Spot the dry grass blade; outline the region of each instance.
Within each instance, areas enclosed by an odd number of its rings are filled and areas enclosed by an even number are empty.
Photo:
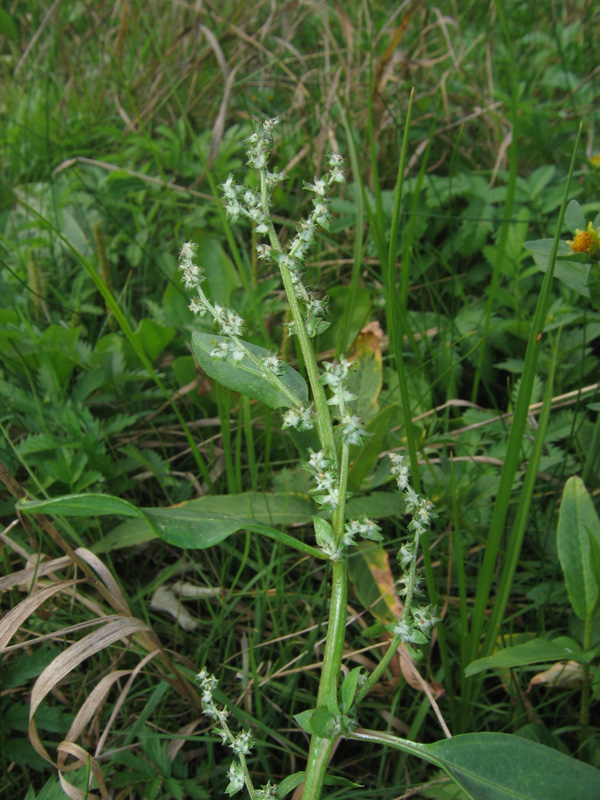
[[[65,627],[47,634],[37,635],[33,638],[18,642],[19,643],[2,648],[1,653],[5,654],[28,647],[32,645],[38,645],[47,640],[57,640],[64,641],[64,638],[71,635],[105,623],[114,619],[120,619],[122,615],[111,615],[95,619],[88,620]],[[77,600],[80,595],[76,595]]]
[[[44,17],[41,24],[38,28],[25,49],[13,72],[13,79],[14,79],[22,67],[36,43],[43,34],[51,19],[56,9],[60,5],[60,0],[55,0]]]
[[[385,71],[389,64],[405,33],[411,18],[421,0],[413,0],[411,4],[392,34],[386,50],[377,63],[374,74],[373,87],[374,94],[380,94],[383,88],[383,80]]]
[[[109,732],[131,688],[135,679],[139,673],[152,658],[160,652],[156,650],[145,656],[131,672],[126,684],[121,693],[117,701],[114,705],[108,722],[98,742],[96,749],[96,756],[98,758],[103,749]]]
[[[78,759],[78,763],[71,766],[71,769],[77,769],[83,766],[89,766],[90,771],[96,780],[103,800],[108,800],[109,796],[106,787],[100,767],[95,759],[88,754],[82,747],[71,742],[63,741],[58,745],[58,750],[61,755],[71,755]],[[67,782],[62,772],[58,774],[61,786],[66,795],[73,800],[88,800],[98,797],[88,792],[84,792]]]
[[[130,169],[126,167],[95,159],[82,156],[76,156],[60,163],[53,171],[53,176],[55,176],[64,170],[68,169],[79,164],[83,164],[93,166],[111,172],[123,172],[142,181],[156,186],[165,187],[174,192],[181,194],[185,194],[202,199],[212,201],[212,195],[189,188],[164,179],[152,176]]]
[[[68,556],[63,556],[50,561],[38,563],[32,567],[28,567],[0,578],[0,592],[9,590],[16,586],[23,585],[30,586],[35,579],[45,576],[70,565],[72,562]]]
[[[124,669],[126,670],[115,670],[102,678],[87,697],[84,703],[79,710],[66,735],[66,741],[72,742],[77,740],[86,728],[94,715],[100,712],[105,702],[114,683],[123,677],[131,675],[132,670]],[[59,767],[62,767],[65,759],[59,754],[58,761]]]
[[[76,553],[82,559],[97,573],[105,586],[114,597],[116,602],[114,606],[116,610],[131,613],[126,600],[122,593],[120,588],[112,574],[101,560],[93,553],[85,548],[77,548]]]
[[[8,525],[0,535],[0,540],[6,544],[15,552],[19,554],[25,561],[29,555],[28,551],[15,541],[15,540],[8,536],[8,532],[15,526],[19,525],[19,520],[17,517]]]
[[[452,735],[444,719],[441,711],[436,701],[436,694],[439,698],[443,693],[443,688],[440,684],[433,685],[429,684],[421,675],[409,653],[405,645],[403,644],[399,647],[401,669],[404,677],[411,687],[424,692],[426,695],[443,731],[444,735],[448,738],[452,738]]]
[[[102,562],[86,549],[76,552],[45,515],[35,514],[31,517],[68,556],[76,567],[85,575],[106,603],[120,614],[131,615],[130,610],[118,586]],[[142,645],[148,651],[153,651],[158,647],[161,654],[161,661],[174,678],[170,681],[177,691],[189,701],[194,708],[198,708],[199,702],[198,695],[182,675],[160,643],[150,627],[145,626],[138,631]],[[27,498],[27,492],[15,479],[5,465],[0,462],[0,479],[17,499]],[[98,613],[102,613],[92,600],[81,600],[86,605]]]
[[[136,633],[144,633],[150,630],[149,626],[140,620],[129,617],[119,617],[108,622],[100,629],[95,631],[69,647],[58,656],[45,668],[36,681],[31,694],[30,709],[29,738],[33,746],[40,755],[56,767],[57,765],[48,754],[37,733],[34,716],[41,703],[47,695],[59,682],[88,658],[119,640]]]
[[[71,578],[70,580],[62,581],[40,590],[24,599],[14,608],[9,611],[0,622],[0,650],[4,649],[13,636],[37,608],[52,596],[61,591],[72,586],[80,581]]]
[[[205,719],[199,718],[187,724],[179,729],[167,748],[167,754],[171,762],[174,760],[178,753],[186,743],[188,737],[192,735],[199,724],[205,722]]]
[[[208,41],[213,51],[218,62],[225,81],[225,85],[222,99],[217,117],[213,126],[210,150],[207,162],[210,168],[215,158],[224,133],[225,123],[230,96],[234,78],[239,65],[230,70],[218,40],[214,33],[205,25],[200,25],[200,29]]]

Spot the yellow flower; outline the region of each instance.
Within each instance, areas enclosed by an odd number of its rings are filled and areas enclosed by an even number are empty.
[[[574,239],[566,242],[574,253],[583,253],[588,255],[592,260],[596,260],[600,259],[600,228],[594,229],[591,222],[589,222],[586,231],[576,229]]]
[[[588,159],[589,161],[590,165],[596,169],[600,169],[600,153]]]

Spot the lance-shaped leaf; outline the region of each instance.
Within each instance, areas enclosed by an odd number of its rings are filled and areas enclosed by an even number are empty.
[[[561,502],[557,534],[558,556],[564,573],[567,590],[572,607],[579,618],[584,621],[596,610],[599,600],[599,576],[595,574],[592,550],[590,542],[592,538],[600,544],[600,522],[592,500],[580,477],[570,477],[566,484]]]
[[[553,640],[540,637],[524,643],[502,649],[490,656],[471,662],[465,670],[466,677],[477,674],[488,669],[506,669],[521,666],[568,659],[585,661],[586,657],[577,642],[569,637],[559,637]]]
[[[83,494],[65,496],[47,500],[19,501],[16,507],[28,514],[42,513],[57,514],[67,516],[88,516],[117,515],[137,518],[144,521],[156,536],[178,547],[193,549],[204,549],[215,545],[237,531],[246,530],[261,534],[320,559],[326,558],[321,551],[269,525],[263,524],[248,516],[232,514],[224,514],[213,511],[204,511],[186,504],[167,508],[137,508],[127,501],[113,496]]]
[[[563,800],[574,797],[578,800],[597,800],[600,796],[600,771],[557,750],[514,735],[486,732],[460,735],[430,744],[422,744],[399,738],[386,733],[357,729],[348,738],[383,744],[417,756],[442,768],[463,790],[471,800]]]
[[[213,359],[210,354],[222,343],[231,341],[226,337],[199,332],[193,332],[191,341],[192,351],[205,373],[219,383],[228,388],[264,403],[271,408],[306,406],[308,402],[308,387],[303,377],[286,363],[282,365],[282,374],[277,376],[264,371],[247,356],[238,361],[228,359]],[[271,351],[247,342],[242,343],[258,361],[273,355]]]

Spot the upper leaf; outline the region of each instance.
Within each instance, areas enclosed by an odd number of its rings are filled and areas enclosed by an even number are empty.
[[[285,407],[306,406],[308,402],[308,387],[303,377],[286,363],[282,367],[284,373],[276,377],[288,389],[289,395],[276,386],[271,376],[259,368],[247,356],[236,362],[228,360],[214,360],[210,354],[220,342],[228,341],[227,337],[204,333],[195,331],[192,335],[191,344],[192,350],[200,365],[207,375],[228,388],[262,402],[274,409]],[[269,350],[244,341],[244,345],[259,360],[273,354]]]

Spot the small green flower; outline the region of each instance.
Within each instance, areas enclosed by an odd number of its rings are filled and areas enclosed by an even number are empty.
[[[227,795],[232,795],[242,790],[244,786],[244,776],[242,767],[240,763],[234,760],[230,766],[228,774],[229,783],[225,791]]]

